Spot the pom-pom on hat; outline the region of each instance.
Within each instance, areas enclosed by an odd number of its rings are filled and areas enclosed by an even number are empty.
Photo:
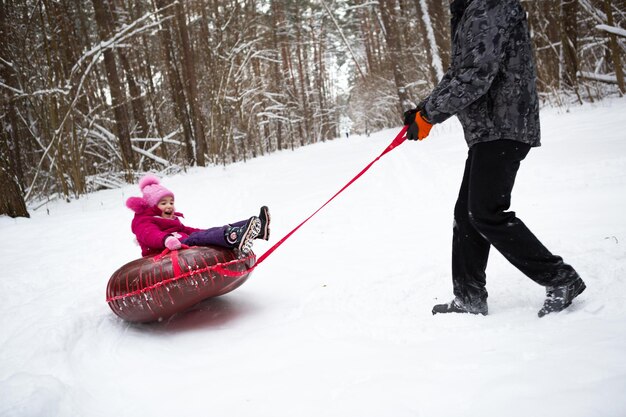
[[[139,183],[139,187],[143,193],[143,197],[146,203],[151,207],[157,205],[160,200],[165,197],[168,196],[174,197],[174,193],[169,190],[160,184],[159,178],[153,175],[146,175],[140,179]]]

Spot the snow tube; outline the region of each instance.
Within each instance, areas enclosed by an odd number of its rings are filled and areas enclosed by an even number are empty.
[[[118,269],[110,278],[107,288],[106,300],[113,312],[123,319],[132,322],[143,322],[160,321],[189,308],[201,301],[228,293],[243,284],[248,278],[256,261],[256,256],[251,252],[247,257],[239,259],[233,250],[217,247],[192,247],[176,251],[165,251],[160,255],[153,257],[146,257],[132,261]]]

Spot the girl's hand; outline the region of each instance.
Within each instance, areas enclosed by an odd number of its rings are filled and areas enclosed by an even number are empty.
[[[170,250],[177,250],[181,248],[181,243],[177,238],[173,236],[170,236],[166,238],[165,242],[165,246]]]

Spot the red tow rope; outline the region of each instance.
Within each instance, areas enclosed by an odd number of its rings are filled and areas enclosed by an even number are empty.
[[[245,271],[237,272],[225,269],[219,264],[213,266],[212,269],[216,270],[226,275],[231,276],[243,275],[252,271],[257,267],[300,228],[327,205],[371,168],[380,158],[404,142],[406,138],[405,134],[408,126],[404,126],[394,139],[385,149],[380,155],[371,162],[327,201],[313,213],[282,238],[262,255],[252,267]],[[166,256],[169,252],[168,248],[159,257]],[[174,264],[176,264],[175,260],[172,258]],[[173,256],[171,252],[169,256]]]
[[[327,201],[313,213],[287,234],[269,249],[258,259],[256,263],[251,269],[251,270],[255,268],[259,265],[280,246],[296,232],[301,227],[313,217],[327,205],[371,168],[380,158],[404,142],[406,138],[405,133],[408,127],[409,126],[404,126],[395,138],[380,155],[371,162]]]

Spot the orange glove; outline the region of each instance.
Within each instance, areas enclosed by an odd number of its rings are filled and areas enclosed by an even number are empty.
[[[405,112],[405,124],[409,125],[406,136],[408,140],[423,140],[428,136],[431,129],[433,125],[421,114],[421,112],[416,109]]]

